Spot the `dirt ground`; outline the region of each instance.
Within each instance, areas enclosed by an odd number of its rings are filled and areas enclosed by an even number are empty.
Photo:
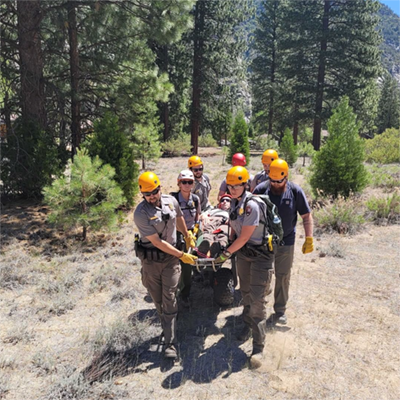
[[[316,237],[314,253],[302,255],[303,229],[299,222],[287,315],[288,325],[272,327],[268,332],[262,368],[249,370],[248,359],[251,349],[251,340],[241,344],[235,338],[235,333],[241,326],[240,292],[236,287],[234,306],[222,310],[213,303],[211,288],[199,282],[194,282],[191,309],[181,309],[178,322],[180,360],[173,364],[166,363],[158,351],[157,338],[161,330],[156,320],[148,317],[154,315],[154,308],[140,282],[140,263],[133,253],[133,236],[136,231],[131,212],[127,215],[127,221],[116,234],[91,235],[87,244],[78,241],[73,233],[54,229],[44,222],[48,209],[44,205],[20,202],[4,206],[1,214],[0,319],[0,400],[51,399],[264,399],[291,400],[327,399],[400,400],[400,349],[399,342],[400,312],[399,258],[400,230],[398,225],[378,226],[368,224],[356,235],[321,234]],[[116,326],[129,323],[133,317],[144,321],[143,328],[124,340],[141,340],[138,351],[125,351],[123,356],[115,358],[120,344],[114,343],[113,363],[108,360],[103,379],[93,379],[90,385],[81,378],[81,372],[99,362],[96,344],[104,343]],[[176,189],[176,178],[180,170],[186,167],[186,158],[172,158],[148,165],[159,175],[165,193]],[[222,164],[222,155],[218,150],[202,149],[206,171],[214,187],[210,198],[215,205],[219,185],[229,167]],[[259,170],[259,154],[251,156],[250,170],[253,174]],[[293,181],[303,184],[303,178],[296,169],[291,172]],[[272,312],[271,295],[267,311]],[[118,363],[129,366],[123,370]]]

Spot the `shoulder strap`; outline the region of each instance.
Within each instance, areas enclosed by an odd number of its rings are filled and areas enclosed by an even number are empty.
[[[177,192],[171,192],[170,195],[174,197],[178,202],[179,205],[179,193]]]
[[[289,181],[289,186],[293,194],[295,201],[296,203],[297,201],[298,192],[293,183]]]

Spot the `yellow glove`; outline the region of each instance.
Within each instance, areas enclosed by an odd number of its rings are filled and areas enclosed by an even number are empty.
[[[195,265],[195,260],[199,259],[198,258],[198,257],[187,253],[183,253],[183,254],[179,259],[185,264]]]
[[[196,223],[193,229],[193,232],[194,236],[197,236],[197,234],[199,230],[199,223]]]
[[[303,254],[311,253],[314,250],[313,237],[306,237],[304,244],[303,243],[302,250]]]
[[[189,236],[185,237],[186,249],[189,250],[189,248],[192,248],[196,247],[195,237],[191,231],[188,231],[188,235]]]

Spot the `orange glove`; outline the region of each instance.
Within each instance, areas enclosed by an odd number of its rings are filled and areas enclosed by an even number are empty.
[[[303,243],[302,250],[303,254],[311,253],[314,250],[313,237],[306,237],[304,244]]]

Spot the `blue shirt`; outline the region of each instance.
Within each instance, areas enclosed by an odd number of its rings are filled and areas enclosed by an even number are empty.
[[[297,218],[297,213],[303,215],[311,212],[309,205],[304,192],[297,184],[287,181],[285,192],[281,195],[274,195],[271,190],[269,180],[258,185],[252,194],[267,194],[273,203],[277,206],[279,215],[281,217],[284,234],[283,239],[285,246],[294,245],[295,241]]]

